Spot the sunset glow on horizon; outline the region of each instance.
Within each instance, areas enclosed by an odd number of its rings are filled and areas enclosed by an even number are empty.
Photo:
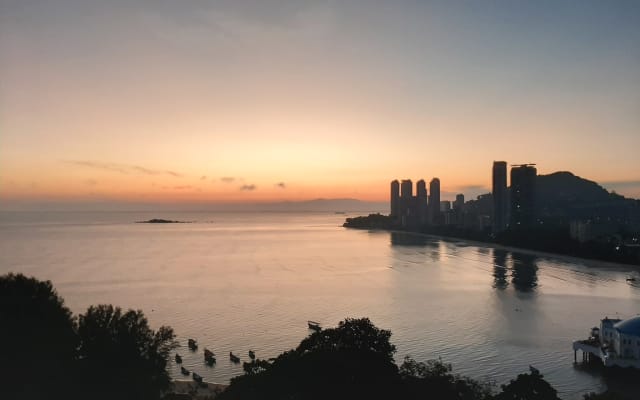
[[[450,2],[182,1],[178,2],[142,0],[124,3],[73,0],[7,1],[0,4],[0,206],[28,201],[257,202],[327,198],[354,198],[370,201],[387,201],[391,179],[441,179],[444,199],[463,192],[469,198],[491,191],[491,162],[536,163],[539,175],[566,170],[630,197],[640,198],[640,2]]]

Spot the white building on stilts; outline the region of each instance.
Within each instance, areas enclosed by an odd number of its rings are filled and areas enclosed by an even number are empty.
[[[594,356],[602,360],[605,367],[617,366],[620,367],[631,367],[640,369],[640,315],[626,320],[604,318],[601,322],[600,327],[593,327],[589,338],[585,340],[573,341],[574,358],[577,362],[577,350],[582,351],[584,361],[590,360]]]

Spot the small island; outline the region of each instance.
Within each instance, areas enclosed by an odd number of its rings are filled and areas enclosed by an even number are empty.
[[[383,215],[379,213],[371,214],[367,216],[360,216],[351,218],[347,218],[345,224],[344,222],[343,227],[349,228],[364,229],[378,229],[389,230],[394,228],[395,222],[393,218],[389,216]]]
[[[158,223],[189,223],[185,221],[170,220],[164,219],[154,218],[144,221],[136,221],[136,223],[151,223],[155,224]]]

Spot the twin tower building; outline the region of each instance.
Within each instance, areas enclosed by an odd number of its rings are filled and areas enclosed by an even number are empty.
[[[436,224],[440,223],[440,181],[437,177],[431,180],[428,193],[425,180],[419,180],[416,185],[416,195],[413,194],[413,184],[411,180],[402,180],[402,182],[395,180],[391,182],[391,205],[390,216],[396,220],[398,224],[405,227],[412,226],[421,226],[427,224]]]

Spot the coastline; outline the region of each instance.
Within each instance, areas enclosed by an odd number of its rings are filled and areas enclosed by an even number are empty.
[[[630,271],[640,272],[640,265],[615,262],[591,258],[586,258],[560,253],[556,253],[520,247],[505,245],[496,242],[475,240],[456,236],[450,236],[406,230],[393,229],[377,227],[351,227],[342,225],[345,229],[350,229],[408,234],[416,236],[427,237],[448,240],[454,240],[470,244],[513,252],[516,252],[543,257],[555,258],[564,261],[576,263],[581,263],[589,267],[598,267],[615,268]]]
[[[196,382],[192,380],[176,380],[178,379],[172,381],[171,389],[161,397],[164,400],[178,399],[205,400],[210,400],[214,399],[229,386],[227,385],[208,382],[203,382],[203,385],[200,385]]]

